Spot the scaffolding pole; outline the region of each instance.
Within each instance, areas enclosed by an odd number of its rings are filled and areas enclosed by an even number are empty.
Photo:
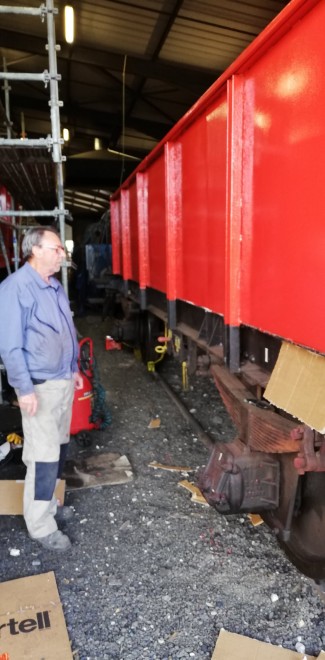
[[[63,210],[56,208],[52,210],[41,210],[39,211],[35,210],[29,211],[27,210],[21,211],[5,210],[0,210],[0,217],[14,217],[18,216],[27,217],[60,217],[63,212],[66,216],[70,215],[68,210]]]
[[[65,246],[65,220],[64,197],[64,186],[61,143],[60,134],[60,107],[58,87],[57,66],[55,31],[53,0],[46,0],[47,14],[48,50],[50,78],[50,97],[51,123],[53,143],[53,159],[56,164],[57,172],[57,196],[59,211],[59,223],[61,242]],[[62,266],[62,283],[68,296],[68,286],[67,267],[64,263]]]
[[[5,102],[5,109],[6,121],[7,135],[7,139],[10,139],[12,136],[12,124],[10,118],[10,110],[9,95],[10,87],[7,80],[5,80],[3,90],[4,88]],[[7,59],[3,58],[3,66],[4,72],[7,72],[6,60]]]
[[[10,111],[9,94],[10,88],[6,79],[4,82],[5,106],[6,121],[7,133],[7,139],[10,140],[12,135],[12,124],[10,118]],[[14,227],[12,230],[12,240],[14,257],[13,258],[14,266],[14,270],[17,271],[19,267],[19,261],[20,263],[19,255],[17,237],[17,231]],[[3,58],[3,68],[4,72],[7,72],[6,60],[7,59]],[[11,210],[14,210],[14,201],[11,197]],[[1,235],[2,231],[0,227]],[[10,270],[10,264],[9,266],[9,272]],[[7,268],[8,271],[8,265]]]
[[[39,8],[19,7],[8,6],[2,5],[0,7],[0,14],[23,14],[35,16],[39,16],[43,19],[46,12],[44,3]],[[58,9],[53,9],[53,11],[56,15],[58,13]]]
[[[30,139],[28,138],[17,138],[13,139],[9,138],[0,138],[0,147],[8,147],[12,146],[24,148],[28,146],[42,148],[47,148],[49,151],[53,143],[53,139],[49,137],[47,138]]]
[[[57,74],[56,76],[53,76],[46,70],[41,73],[22,73],[0,72],[0,80],[8,80],[27,81],[31,81],[42,82],[46,85],[52,81],[50,80],[54,77],[56,81],[61,80],[61,75]]]
[[[53,0],[46,0],[46,4],[41,4],[39,8],[0,6],[0,14],[24,14],[34,16],[40,16],[43,21],[46,15],[47,25],[47,44],[49,67],[49,71],[45,70],[41,73],[8,73],[5,64],[3,73],[0,72],[0,79],[5,81],[6,114],[8,119],[7,128],[7,139],[0,139],[0,146],[5,147],[9,146],[21,147],[46,148],[51,151],[56,170],[56,192],[58,208],[48,211],[43,210],[39,211],[0,211],[0,224],[6,224],[13,228],[14,232],[23,227],[4,222],[1,218],[16,217],[53,217],[58,219],[60,239],[63,245],[65,244],[65,219],[69,214],[64,205],[64,193],[63,162],[65,158],[62,154],[61,144],[65,141],[61,138],[60,119],[60,107],[63,103],[59,101],[58,81],[62,79],[57,70],[57,49],[55,37],[55,27],[54,16],[59,12],[54,6]],[[17,139],[12,139],[9,106],[9,93],[8,80],[40,81],[50,88],[50,102],[51,136],[35,140],[26,138],[21,140]],[[61,270],[63,286],[68,296],[68,287],[67,264],[63,262]],[[17,265],[17,233],[13,234],[15,267]]]

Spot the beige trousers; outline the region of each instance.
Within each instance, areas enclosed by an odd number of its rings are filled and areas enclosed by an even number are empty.
[[[74,391],[74,379],[69,380],[48,380],[41,384],[35,385],[35,391],[38,401],[38,408],[35,416],[31,416],[22,410],[22,420],[24,439],[22,460],[27,467],[24,490],[24,517],[29,534],[33,538],[41,538],[57,530],[57,524],[54,517],[57,509],[57,504],[54,491],[62,472],[70,435],[70,429]]]

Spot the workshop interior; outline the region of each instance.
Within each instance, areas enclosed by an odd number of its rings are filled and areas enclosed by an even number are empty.
[[[320,302],[319,286],[324,268],[323,247],[324,232],[322,162],[325,153],[324,106],[324,2],[313,0],[272,1],[245,3],[175,1],[167,2],[80,2],[69,5],[48,0],[38,8],[35,3],[0,5],[2,65],[0,163],[0,279],[22,266],[21,238],[33,224],[56,225],[67,254],[59,275],[77,319],[94,311],[111,322],[111,336],[103,338],[109,348],[138,350],[148,371],[159,373],[160,361],[170,356],[181,364],[184,387],[189,376],[200,368],[209,372],[238,431],[238,437],[217,444],[200,434],[212,455],[198,483],[209,504],[222,514],[258,513],[275,532],[280,545],[300,571],[314,579],[325,579],[324,493],[325,452],[324,362],[324,307]],[[10,470],[22,477],[20,411],[2,363],[0,414],[0,478]],[[85,395],[92,389],[102,407],[97,420],[89,397],[74,409],[73,432],[84,444],[93,426],[111,423],[95,378],[91,338],[80,346],[80,361],[86,378]],[[312,430],[312,439],[298,430],[303,424]],[[294,466],[298,455],[300,472]]]

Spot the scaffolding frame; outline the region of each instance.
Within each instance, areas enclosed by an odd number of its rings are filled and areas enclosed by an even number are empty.
[[[12,146],[17,147],[46,148],[52,152],[52,159],[55,165],[56,175],[56,189],[57,207],[50,211],[20,210],[0,211],[0,224],[4,224],[1,218],[8,217],[33,217],[48,216],[58,219],[60,238],[63,245],[65,244],[65,218],[70,214],[65,208],[64,195],[63,163],[66,157],[62,155],[62,145],[64,141],[61,137],[60,108],[64,104],[59,99],[58,81],[62,79],[57,70],[57,48],[55,34],[55,17],[59,10],[55,8],[53,0],[46,0],[46,4],[42,4],[38,7],[15,7],[0,5],[0,14],[23,14],[40,17],[43,23],[46,17],[47,32],[48,70],[36,74],[30,73],[9,73],[4,64],[4,71],[0,73],[0,80],[4,80],[6,124],[7,128],[7,138],[0,138],[0,146],[8,147]],[[49,101],[51,126],[51,135],[44,138],[30,139],[24,137],[20,139],[12,138],[10,115],[9,92],[8,80],[31,80],[44,83],[45,87],[49,87],[50,97]],[[62,284],[68,296],[67,263],[62,263]],[[12,229],[14,233],[13,239],[14,247],[17,242],[17,232],[23,227],[14,222],[10,224],[4,223]],[[16,266],[18,257],[16,252],[14,259]]]

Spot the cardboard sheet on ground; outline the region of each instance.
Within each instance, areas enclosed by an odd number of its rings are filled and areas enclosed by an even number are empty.
[[[155,469],[161,469],[169,471],[184,472],[191,472],[195,471],[195,468],[181,466],[169,465],[163,464],[156,461],[153,461],[148,464],[148,467],[151,467]]]
[[[179,482],[178,481],[178,485],[188,490],[192,493],[191,497],[191,501],[202,504],[206,506],[210,506],[209,505],[206,499],[200,490],[196,485],[192,483],[187,480],[183,480]]]
[[[277,361],[263,396],[277,407],[289,413],[312,428],[325,434],[325,357],[295,345],[283,342]]]
[[[254,527],[257,526],[258,526],[264,522],[260,515],[258,514],[248,514],[248,517],[251,523]]]
[[[0,480],[0,515],[23,515],[23,496],[24,480]],[[65,485],[65,481],[61,480],[55,491],[56,496],[60,505],[64,504]]]
[[[54,573],[50,573],[25,577],[0,584],[0,655],[7,653],[9,660],[34,660],[39,657],[45,660],[72,660],[72,653]]]
[[[314,656],[310,656],[263,642],[221,629],[214,652],[212,656],[211,660],[306,660],[315,660]]]
[[[120,454],[109,452],[90,457],[79,461],[68,460],[65,465],[64,474],[67,489],[76,489],[94,487],[104,485],[114,485],[126,483],[133,478],[133,474],[132,467],[125,455],[121,456]]]
[[[148,426],[148,428],[159,428],[161,424],[161,422],[159,418],[153,418],[150,422]]]

